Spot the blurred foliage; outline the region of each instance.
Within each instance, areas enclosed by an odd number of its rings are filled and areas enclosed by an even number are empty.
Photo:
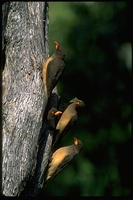
[[[84,147],[80,154],[72,161],[72,163],[50,182],[44,186],[43,193],[46,196],[122,196],[127,196],[131,195],[131,176],[132,174],[131,163],[131,103],[131,27],[130,23],[131,16],[131,4],[127,2],[84,2],[80,3],[72,2],[49,2],[49,32],[50,56],[54,51],[54,40],[58,41],[65,49],[66,53],[66,68],[58,84],[58,90],[61,97],[61,105],[62,111],[66,107],[70,99],[76,96],[84,101],[86,105],[79,113],[79,117],[77,122],[71,130],[67,134],[59,146],[63,146],[71,144],[74,136],[82,140]]]

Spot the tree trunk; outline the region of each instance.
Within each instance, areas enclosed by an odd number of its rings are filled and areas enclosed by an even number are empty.
[[[44,2],[7,2],[2,6],[3,15],[2,22],[3,28],[2,32],[3,68],[3,86],[2,113],[3,121],[2,128],[3,126],[2,147],[2,193],[6,196],[18,196],[21,194],[28,196],[36,196],[42,187],[44,182],[43,177],[47,167],[50,152],[51,148],[52,136],[47,130],[46,125],[42,120],[46,118],[46,114],[48,99],[43,89],[43,85],[41,77],[41,73],[43,64],[48,57],[49,52],[48,49],[48,3]],[[38,143],[40,134],[44,134],[45,136],[44,142]]]

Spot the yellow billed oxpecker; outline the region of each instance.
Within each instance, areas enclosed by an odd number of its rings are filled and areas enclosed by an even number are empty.
[[[74,137],[74,142],[73,144],[68,146],[62,147],[56,150],[53,154],[51,158],[51,160],[48,166],[48,169],[46,177],[46,181],[48,181],[55,177],[58,173],[64,169],[73,159],[81,150],[83,146],[82,142],[78,139]]]
[[[53,107],[48,111],[47,118],[47,122],[46,120],[44,124],[43,122],[43,125],[39,139],[39,143],[45,142],[44,141],[45,137],[50,134],[50,131],[53,131],[51,132],[53,136],[54,134],[55,129],[58,119],[62,113],[63,112],[58,110],[54,107]]]
[[[63,112],[56,109],[57,108],[52,107],[49,111],[47,117],[48,122],[49,121],[51,127],[54,128],[56,127],[56,119],[58,115],[59,117],[62,113]]]
[[[56,48],[55,52],[52,56],[47,59],[43,66],[42,75],[44,87],[45,92],[47,96],[48,97],[49,97],[52,91],[57,84],[59,79],[63,72],[65,67],[65,63],[64,60],[65,56],[64,49],[60,46],[58,42],[55,41],[54,44],[55,42],[55,48]]]
[[[73,126],[73,125],[77,120],[78,119],[77,112],[77,108],[80,107],[84,107],[85,105],[85,103],[81,100],[80,100],[76,97],[74,98],[70,101],[70,104],[62,114],[57,124],[55,133],[54,138],[53,145],[54,147],[55,143],[59,140],[57,139],[61,140],[65,133],[69,128]]]

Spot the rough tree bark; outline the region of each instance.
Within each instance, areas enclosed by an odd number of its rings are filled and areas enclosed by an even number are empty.
[[[46,170],[50,152],[51,142],[52,135],[48,132],[45,124],[42,120],[46,118],[46,114],[48,99],[43,89],[43,85],[41,77],[41,73],[43,64],[49,55],[48,46],[48,2],[8,2],[2,5],[2,10],[3,14],[2,23],[3,28],[2,31],[3,69],[2,80],[3,84],[2,86],[3,90],[2,97],[2,125],[3,129],[2,138],[2,193],[6,196],[18,196],[22,194],[28,196],[36,196],[39,192],[43,185],[43,175]],[[40,134],[44,134],[45,136],[44,142],[38,143]]]

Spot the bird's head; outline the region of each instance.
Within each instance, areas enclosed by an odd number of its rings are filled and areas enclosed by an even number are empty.
[[[57,110],[57,109],[53,107],[49,110],[48,114],[47,119],[50,120],[54,118],[54,117],[62,114],[62,111]]]
[[[55,121],[57,117],[58,119],[58,116],[62,114],[62,111],[57,110],[56,108],[52,107],[49,111],[47,116],[47,120],[48,120],[51,126],[51,127],[55,128]]]
[[[74,98],[69,102],[71,103],[75,103],[78,108],[80,105],[80,107],[84,107],[85,105],[85,103],[81,100],[76,97]]]
[[[55,51],[56,55],[57,56],[60,58],[63,59],[65,58],[65,52],[63,47],[59,45],[60,44],[56,41],[53,43],[55,44],[56,52]]]
[[[83,143],[80,141],[82,140],[80,140],[75,137],[74,138],[74,145],[78,147],[80,150],[83,146]]]
[[[74,103],[75,101],[75,104],[78,100],[78,98],[76,97],[72,99],[71,98],[70,103]]]

